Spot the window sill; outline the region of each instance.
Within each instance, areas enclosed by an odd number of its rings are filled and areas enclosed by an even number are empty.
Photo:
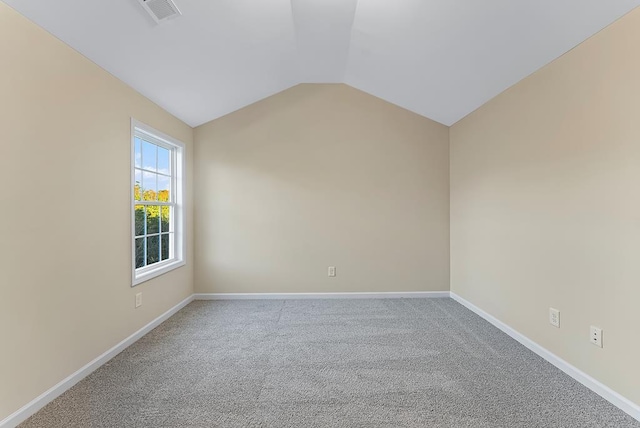
[[[171,261],[160,264],[159,265],[147,270],[142,267],[141,272],[135,271],[132,282],[132,287],[162,275],[173,270],[185,265],[185,261],[181,260],[171,260]]]

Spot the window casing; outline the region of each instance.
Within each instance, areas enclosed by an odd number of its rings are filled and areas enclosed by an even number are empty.
[[[132,214],[132,286],[158,276],[185,264],[184,207],[184,144],[146,125],[132,119],[131,131],[132,139],[132,160],[131,206]]]

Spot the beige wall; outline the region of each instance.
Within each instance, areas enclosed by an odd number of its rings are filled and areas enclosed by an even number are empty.
[[[451,128],[451,284],[452,290],[638,404],[640,400],[640,103],[640,8],[636,10],[567,54],[505,92]],[[589,325],[604,328],[604,349],[599,349],[589,343]],[[548,307],[561,309],[561,329],[556,329],[548,323]]]
[[[349,291],[437,291],[449,289],[449,260],[448,128],[344,85],[308,85],[300,85],[227,116],[196,128],[196,230],[196,292],[326,292]],[[337,277],[328,279],[327,266],[337,266]]]
[[[2,187],[0,223],[0,420],[7,416],[193,293],[193,263],[135,288],[131,289],[130,170],[130,116],[187,143],[188,165],[192,165],[192,129],[167,113],[65,45],[0,2],[0,181]],[[143,291],[143,307],[134,310],[134,294]]]

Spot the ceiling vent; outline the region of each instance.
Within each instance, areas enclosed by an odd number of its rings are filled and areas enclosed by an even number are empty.
[[[180,11],[176,5],[172,0],[138,0],[145,10],[149,13],[156,23],[161,23],[181,15]]]

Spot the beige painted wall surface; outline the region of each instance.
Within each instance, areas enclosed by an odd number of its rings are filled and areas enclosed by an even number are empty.
[[[502,94],[451,128],[451,282],[452,290],[582,370],[639,404],[640,398],[640,159],[640,8],[636,10],[578,47]],[[589,325],[604,328],[604,349],[599,349],[589,343]],[[561,310],[561,329],[556,329],[548,323],[548,307]]]
[[[130,200],[130,116],[134,117],[186,143],[189,170],[192,164],[192,129],[0,2],[0,181],[3,185],[0,233],[0,420],[7,416],[193,293],[193,263],[131,289]],[[134,310],[134,293],[143,291],[143,307]]]
[[[308,85],[298,86],[196,129],[196,229],[196,292],[327,292],[350,291],[448,291],[449,221],[448,171],[448,128],[344,85]],[[337,277],[327,277],[327,266],[337,266]]]

